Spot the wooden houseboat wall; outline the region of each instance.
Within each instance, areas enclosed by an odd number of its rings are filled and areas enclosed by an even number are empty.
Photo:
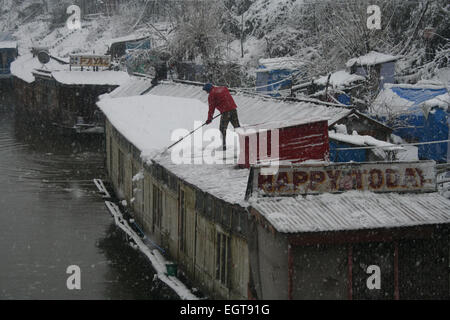
[[[102,123],[101,113],[97,111],[96,101],[101,94],[108,93],[115,89],[118,86],[108,85],[68,85],[57,82],[52,76],[50,72],[38,71],[33,73],[36,81],[29,83],[16,77],[13,78],[17,112],[21,119],[31,123],[39,123],[39,126],[45,127],[56,124],[63,127],[70,128],[74,126],[78,121],[78,117],[82,117],[85,123],[93,123],[99,120],[99,115]]]
[[[18,116],[19,114],[21,118],[25,118],[29,114],[27,110],[32,106],[36,104],[35,101],[35,93],[34,89],[35,83],[29,83],[17,77],[13,77],[13,82],[14,94],[16,113]]]
[[[143,163],[138,149],[126,139],[106,120],[105,128],[106,138],[107,169],[114,189],[119,198],[126,200],[136,221],[147,235],[166,250],[170,258],[177,262],[182,272],[199,288],[213,298],[244,299],[248,298],[249,268],[247,238],[247,212],[245,208],[227,203],[182,180],[157,163],[149,165]],[[137,179],[139,175],[144,179]]]
[[[249,241],[249,251],[252,275],[255,289],[255,294],[258,299],[337,299],[341,300],[364,299],[446,299],[450,296],[449,287],[449,225],[434,225],[403,228],[313,233],[302,233],[290,235],[277,232],[255,209],[251,209],[252,219]],[[367,286],[368,275],[366,268],[374,263],[381,268],[382,280],[381,290],[370,290]],[[258,248],[264,244],[264,253]],[[263,276],[260,270],[264,270]]]

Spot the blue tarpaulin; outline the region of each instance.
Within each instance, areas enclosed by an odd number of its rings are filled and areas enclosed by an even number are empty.
[[[367,150],[365,149],[345,150],[341,150],[337,151],[336,149],[341,148],[351,148],[356,146],[350,144],[333,140],[329,140],[330,154],[330,161],[333,162],[366,162],[370,159],[367,159]]]
[[[444,88],[436,89],[414,88],[409,88],[393,87],[390,89],[400,97],[407,100],[412,101],[416,105],[431,99],[439,95],[445,94],[448,91]]]
[[[260,67],[260,71],[259,69],[256,76],[256,83],[257,91],[263,93],[267,93],[273,96],[278,96],[281,95],[275,91],[291,88],[291,76],[294,71],[285,69],[279,70],[266,70],[262,67]]]
[[[449,123],[450,119],[448,110],[441,108],[433,108],[427,112],[422,109],[421,104],[440,95],[447,93],[447,88],[416,88],[392,87],[391,90],[400,97],[414,103],[415,104],[403,113],[395,117],[390,124],[394,129],[394,134],[399,136],[408,142],[415,143],[438,141],[447,140],[450,138],[449,133]],[[428,159],[440,162],[449,162],[449,142],[443,143],[439,143],[418,145],[419,159]]]

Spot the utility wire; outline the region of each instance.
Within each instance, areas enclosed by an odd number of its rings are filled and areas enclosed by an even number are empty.
[[[359,147],[339,148],[334,149],[332,150],[340,151],[349,150],[368,149],[382,149],[387,148],[385,149],[392,148],[399,146],[410,146],[421,145],[434,144],[445,143],[450,142],[450,139],[448,140],[433,141],[427,142],[414,143],[400,144],[393,144],[389,146],[375,146]]]

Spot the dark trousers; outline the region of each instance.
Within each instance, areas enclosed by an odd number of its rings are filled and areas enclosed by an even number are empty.
[[[222,113],[221,119],[220,122],[220,130],[222,134],[222,143],[224,151],[226,148],[226,131],[230,121],[234,128],[238,128],[241,126],[240,125],[236,108],[233,110]]]

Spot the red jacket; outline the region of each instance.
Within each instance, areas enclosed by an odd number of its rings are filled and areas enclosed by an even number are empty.
[[[209,107],[208,120],[212,120],[214,112],[216,108],[222,113],[236,109],[237,107],[234,100],[226,87],[213,87],[210,92],[208,97]]]

